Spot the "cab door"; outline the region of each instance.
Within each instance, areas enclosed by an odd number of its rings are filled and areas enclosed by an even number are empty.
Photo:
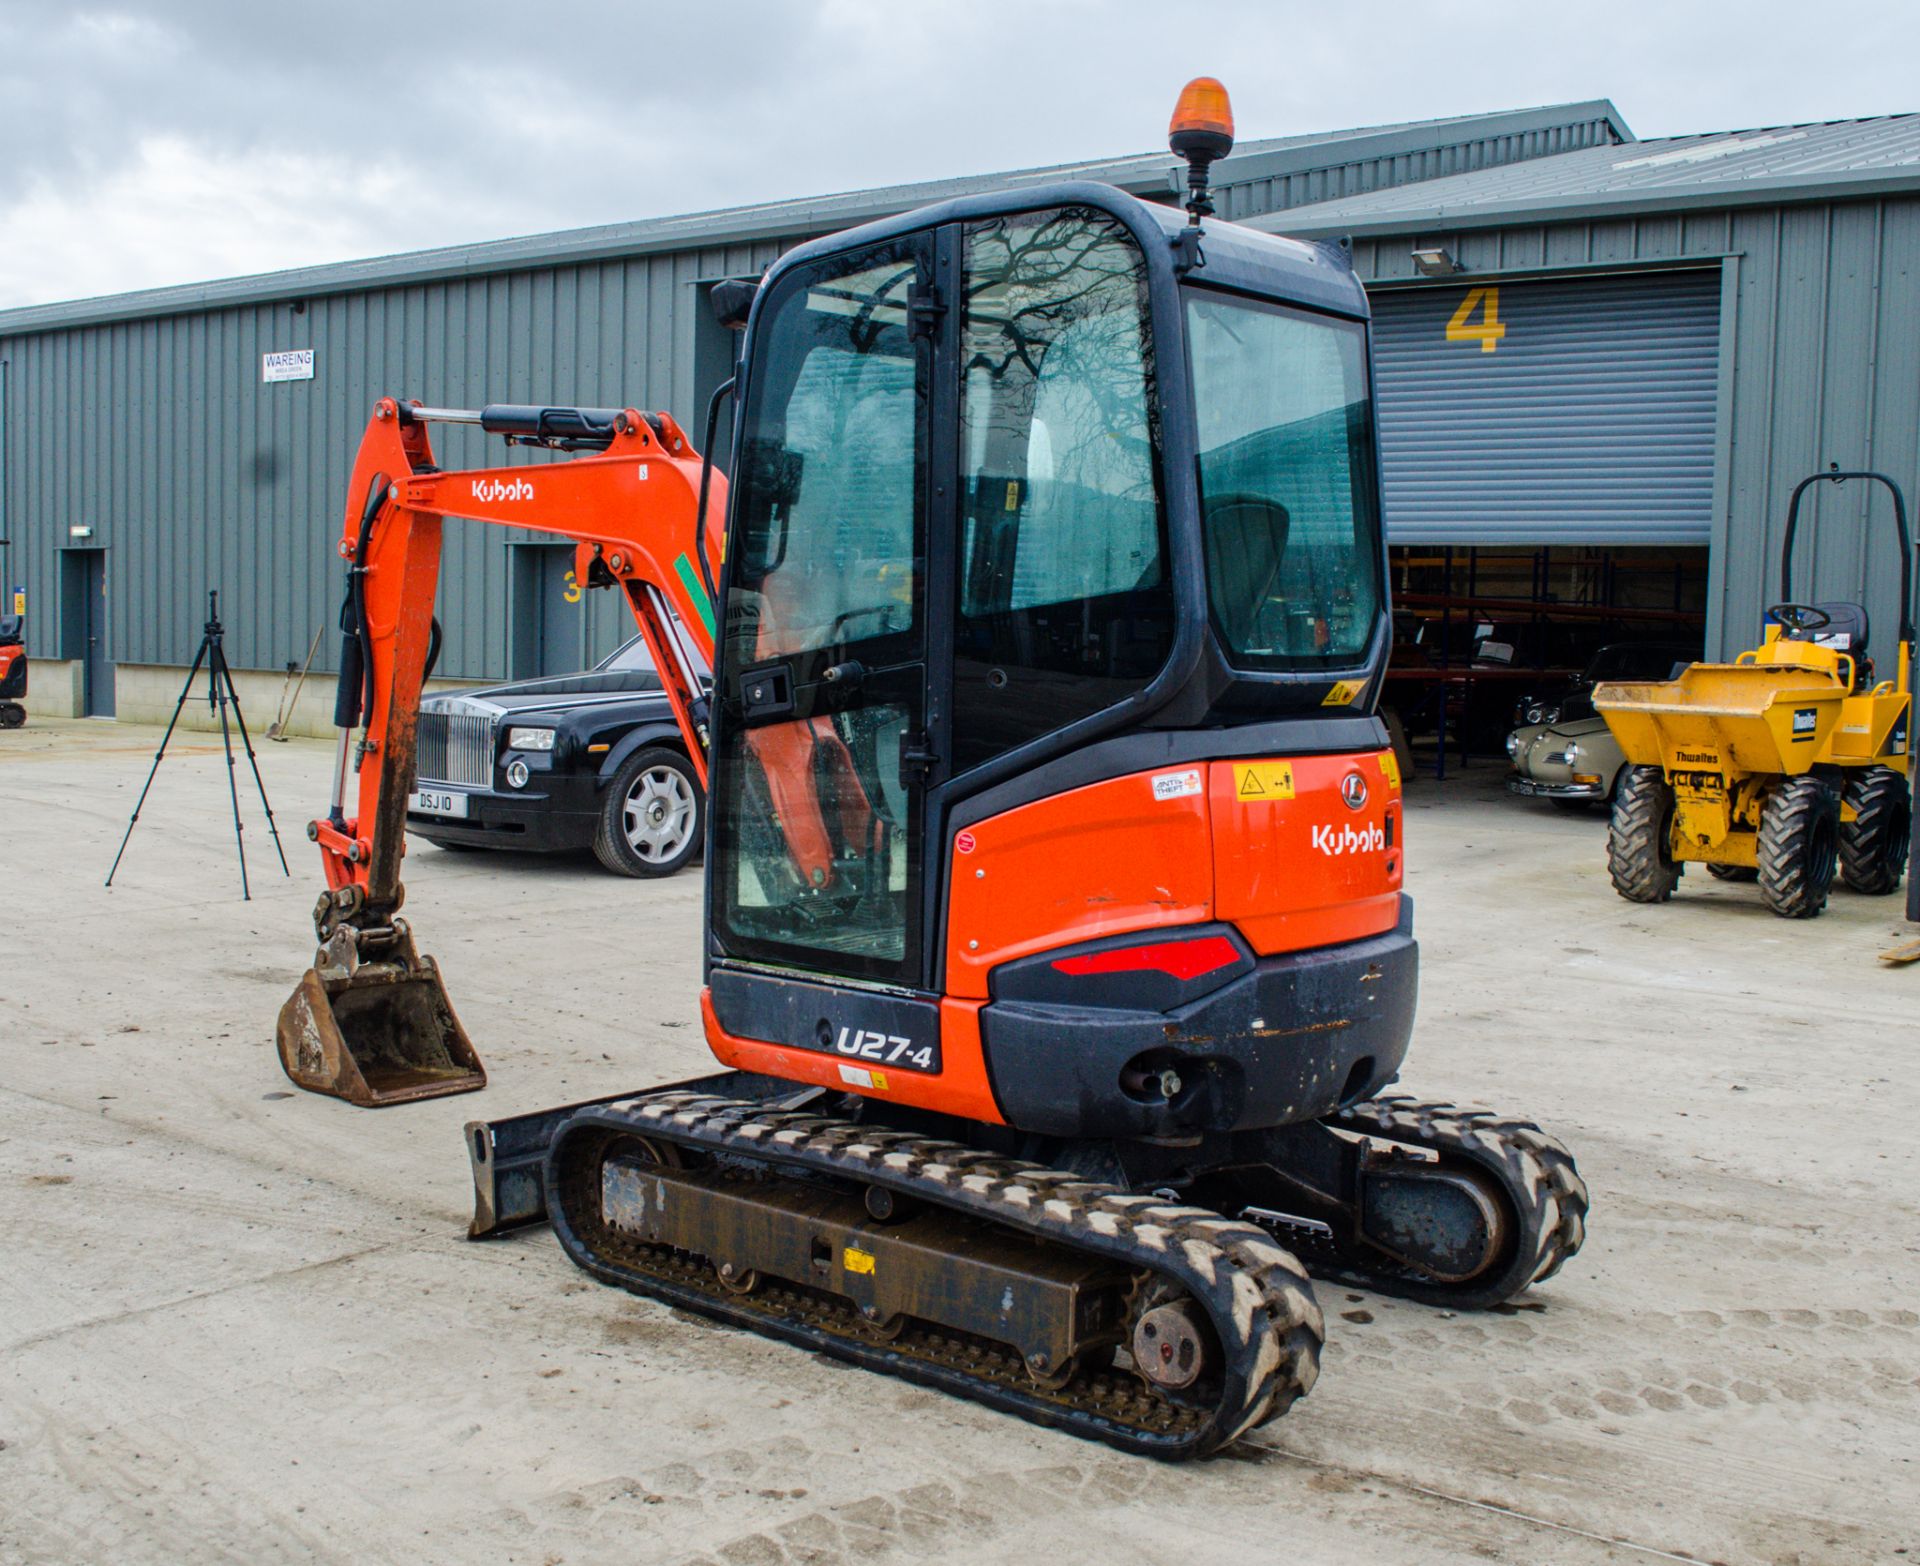
[[[921,233],[786,271],[759,307],[737,453],[716,700],[713,843],[709,879],[711,933],[721,957],[912,987],[926,983],[922,936],[924,792],[941,775],[928,714],[928,539],[933,237]]]

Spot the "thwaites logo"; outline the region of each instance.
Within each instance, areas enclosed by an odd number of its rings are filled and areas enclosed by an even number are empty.
[[[912,1038],[842,1025],[833,1039],[833,1051],[839,1055],[873,1063],[906,1069],[931,1072],[940,1068],[932,1045],[915,1045]]]
[[[1815,709],[1796,709],[1792,716],[1792,733],[1795,741],[1813,738],[1817,728],[1817,714]]]
[[[1358,828],[1346,823],[1336,827],[1329,824],[1320,824],[1313,827],[1311,834],[1312,847],[1328,857],[1340,857],[1354,854],[1385,851],[1386,843],[1384,829],[1377,823]]]
[[[483,503],[495,503],[535,499],[535,484],[529,479],[502,480],[495,478],[475,479],[471,484],[472,498]]]

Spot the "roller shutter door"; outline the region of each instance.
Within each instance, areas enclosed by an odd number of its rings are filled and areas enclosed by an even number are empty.
[[[1466,278],[1444,285],[1380,290],[1372,296],[1386,517],[1391,542],[1426,544],[1708,544],[1718,364],[1720,278],[1717,269],[1481,285]]]

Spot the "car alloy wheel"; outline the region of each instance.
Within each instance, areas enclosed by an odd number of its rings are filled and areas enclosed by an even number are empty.
[[[629,789],[623,804],[623,827],[627,841],[637,855],[650,864],[664,864],[682,854],[693,836],[697,819],[694,796],[683,774],[669,766],[659,765],[641,771]]]

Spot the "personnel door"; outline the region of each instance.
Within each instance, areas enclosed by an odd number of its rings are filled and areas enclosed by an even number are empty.
[[[510,546],[510,674],[517,679],[555,676],[577,673],[587,665],[583,592],[575,577],[575,548],[571,545],[516,543]]]
[[[94,548],[62,550],[62,656],[82,665],[82,711],[85,716],[110,717],[116,714],[114,668],[107,642],[108,615],[105,550]]]
[[[729,955],[910,986],[925,983],[921,944],[923,794],[937,772],[927,731],[927,559],[930,340],[913,305],[930,280],[932,237],[918,234],[787,273],[761,306],[757,361],[742,413],[728,600],[722,632],[712,900],[715,932]]]

